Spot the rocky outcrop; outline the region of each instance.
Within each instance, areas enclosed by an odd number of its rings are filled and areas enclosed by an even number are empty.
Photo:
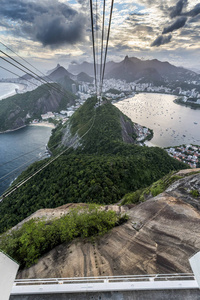
[[[133,124],[132,122],[129,122],[125,120],[123,115],[120,116],[120,121],[122,129],[122,134],[123,142],[128,143],[135,143],[135,138],[137,135],[134,129]]]
[[[199,181],[200,179],[200,174],[193,174],[185,178],[185,182],[179,180],[171,185],[165,192],[159,195],[129,209],[128,213],[130,217],[129,221],[125,224],[115,228],[103,237],[99,237],[94,240],[84,240],[78,239],[69,244],[62,244],[54,249],[38,261],[38,263],[30,268],[22,271],[18,274],[18,278],[66,277],[85,276],[116,275],[164,273],[183,272],[191,272],[188,258],[200,249],[200,237],[199,233],[200,225],[200,213],[197,206],[193,205],[190,198],[186,197],[185,191],[191,188],[200,189]],[[198,202],[199,198],[195,198],[192,193],[188,192]]]
[[[200,211],[200,174],[194,174],[189,177],[185,177],[175,182],[169,187],[166,189],[166,193],[171,196],[181,200],[191,205]],[[180,172],[179,172],[178,174],[184,174]]]
[[[73,147],[75,149],[79,147],[80,145],[81,147],[81,139],[77,133],[74,135],[72,135],[71,131],[71,127],[70,123],[66,123],[68,124],[63,128],[62,133],[62,138],[61,145],[64,145],[66,147]]]

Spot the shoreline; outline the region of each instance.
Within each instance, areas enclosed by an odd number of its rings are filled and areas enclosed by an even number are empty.
[[[41,126],[46,127],[53,128],[53,130],[56,126],[52,123],[42,122],[38,122],[40,123],[31,123],[27,125],[30,126],[38,126],[43,127]]]
[[[148,147],[155,147],[164,148],[159,146],[158,146],[149,141],[145,141],[144,144],[145,145]]]
[[[19,130],[28,126],[48,127],[54,129],[56,126],[52,123],[41,122],[39,123],[31,123],[20,127],[15,129],[9,129],[5,131],[0,131],[0,134],[4,134],[12,132]]]
[[[16,94],[16,89],[20,91],[20,92],[26,90],[26,85],[20,83],[8,82],[0,82],[0,83],[7,84],[5,83],[10,84],[16,85],[15,86],[14,90],[11,91],[6,93],[7,94],[3,94],[1,97],[0,95],[0,101],[10,97],[18,94],[17,92]]]
[[[195,109],[199,110],[200,108],[200,104],[193,102],[195,103],[189,102],[184,102],[181,100],[177,99],[176,98],[173,102],[178,105],[179,105],[191,108],[191,109]]]
[[[5,131],[0,131],[0,134],[3,134],[13,132],[26,127],[28,125],[24,125],[20,127],[15,129],[9,129]]]
[[[134,122],[146,127],[153,129],[154,133],[154,137],[149,142],[145,143],[147,146],[154,147],[164,148],[170,146],[177,146],[181,144],[195,144],[200,145],[199,124],[199,110],[192,109],[189,107],[178,105],[173,101],[177,98],[176,95],[159,93],[147,93],[145,92],[136,94],[132,99],[126,98],[122,100],[118,103],[113,103],[118,108]],[[160,110],[159,106],[164,106]],[[154,111],[152,113],[152,106]],[[144,104],[147,103],[148,105]]]

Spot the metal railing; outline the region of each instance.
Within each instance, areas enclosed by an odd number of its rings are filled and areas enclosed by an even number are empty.
[[[166,281],[172,281],[195,280],[194,275],[193,273],[175,273],[171,274],[161,274],[139,275],[130,275],[112,276],[90,277],[82,277],[62,278],[58,278],[24,279],[19,279],[15,280],[14,285],[15,286],[33,285],[64,284],[68,284],[101,283],[105,283],[128,282],[139,282]]]

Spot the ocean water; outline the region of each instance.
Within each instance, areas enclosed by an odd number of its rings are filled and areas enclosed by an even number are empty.
[[[14,179],[33,162],[42,158],[44,154],[51,132],[52,128],[46,127],[29,126],[9,133],[0,134],[0,196],[6,190]]]
[[[4,83],[0,82],[0,100],[1,100],[10,96],[16,94],[15,89],[19,89],[20,87],[20,85],[12,83]]]
[[[161,147],[175,146],[183,144],[191,144],[200,145],[200,109],[194,109],[176,104],[173,101],[177,96],[163,94],[141,93],[134,96],[134,97],[123,100],[115,104],[115,105],[134,122],[147,127],[154,130],[154,136],[151,142],[154,145]]]

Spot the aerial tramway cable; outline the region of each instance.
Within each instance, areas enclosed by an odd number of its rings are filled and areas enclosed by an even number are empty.
[[[108,45],[110,34],[111,22],[112,18],[112,14],[113,10],[114,0],[112,0],[110,11],[110,15],[108,28],[107,37],[106,46],[104,59],[103,70],[101,81],[101,85],[103,86],[103,82],[105,73],[106,60],[107,56]]]
[[[102,39],[101,56],[100,78],[100,83],[99,83],[102,89],[105,72],[105,67],[107,55],[108,45],[110,33],[111,23],[113,8],[114,0],[112,0],[111,4],[109,22],[107,36],[106,46],[103,65],[102,66],[103,48],[104,31],[105,13],[105,0],[104,0],[103,13]],[[2,195],[2,199],[0,199],[0,201],[10,195],[20,187],[23,185],[36,175],[47,167],[77,143],[77,141],[75,141],[75,142],[64,150],[54,158],[52,159],[46,163],[38,170],[31,174],[26,178],[19,182],[15,185],[11,187]],[[92,0],[90,0],[91,23],[92,31],[93,56],[94,64],[94,70],[95,80],[96,92],[97,90],[97,68],[96,63],[95,46],[94,31],[93,10],[93,5]],[[95,120],[96,116],[96,110],[94,110],[94,113],[92,123],[90,127],[81,137],[82,138],[86,135],[87,135],[94,125]],[[1,58],[26,73],[25,71],[15,65],[4,58],[0,56],[0,58]],[[97,15],[98,9],[96,5],[96,7],[96,22],[98,17]],[[96,33],[97,39],[98,39],[98,36],[97,31]],[[97,25],[96,23],[96,29],[97,30],[98,30]],[[21,65],[25,68],[28,69],[21,64],[19,63]],[[5,55],[9,57],[6,53]],[[41,77],[36,74],[36,76]],[[35,73],[31,71],[33,74]],[[3,51],[0,51],[1,52],[3,53]],[[15,61],[17,60],[12,59]],[[85,123],[84,126],[86,125]]]
[[[32,84],[45,90],[45,91],[49,90],[49,88],[45,89],[44,87],[47,86],[45,84],[41,85],[39,85],[29,80],[24,78],[24,80]],[[5,70],[10,73],[20,78],[22,77],[18,74],[17,74],[14,72],[4,67],[0,66],[0,68]]]
[[[14,50],[9,47],[4,43],[0,41],[0,45],[1,44],[17,56],[22,60],[28,64],[30,66],[40,73],[42,75],[46,77],[46,79],[47,77],[49,81],[53,81],[52,80],[49,76],[46,75],[32,64],[25,59],[14,51]],[[57,82],[52,82],[55,83]]]
[[[33,78],[39,81],[44,85],[45,85],[49,87],[58,93],[62,94],[62,96],[67,96],[63,93],[58,89],[54,87],[53,89],[53,85],[48,84],[37,78],[33,75],[29,73],[28,73],[20,67],[11,62],[5,58],[1,56],[0,55],[0,59],[4,60],[5,61],[15,67],[28,75],[29,75]],[[3,68],[2,66],[1,68]]]
[[[98,71],[98,53],[99,49],[98,42],[99,44],[98,29],[98,5],[97,0],[96,1],[96,18],[95,16],[96,24],[96,39],[95,41],[94,26],[94,19],[93,8],[93,4],[92,0],[90,0],[91,21],[92,33],[93,53],[94,67],[95,85],[97,97],[100,96],[101,98],[103,83],[104,79],[106,62],[107,56],[108,46],[110,35],[111,24],[113,9],[114,4],[114,0],[111,0],[111,2],[109,20],[107,35],[106,42],[105,51],[104,48],[104,39],[105,33],[104,35],[105,27],[105,20],[106,2],[107,1],[103,0],[103,13],[102,24],[101,45],[101,56],[100,67]]]
[[[11,186],[2,196],[1,194],[0,202],[5,198],[12,194],[14,192],[20,187],[30,180],[32,178],[43,170],[56,160],[67,151],[77,143],[79,141],[74,141],[72,144],[51,160],[43,165],[43,166],[36,171],[31,174],[26,178],[19,182],[13,186]],[[87,135],[94,125],[95,120],[96,116],[96,110],[93,111],[95,112],[93,116],[90,120],[91,121],[92,119],[92,123],[90,127],[80,138],[82,138],[86,135]],[[83,128],[83,127],[88,124],[84,124],[79,130]]]
[[[106,0],[104,0],[103,7],[103,16],[102,29],[101,44],[101,56],[100,71],[100,96],[102,92],[102,79],[103,63],[103,52],[104,38],[104,34],[105,18],[105,8]]]
[[[97,77],[97,82],[96,93],[98,97],[99,95],[99,67],[98,54],[99,50],[98,43],[99,45],[98,36],[98,1],[96,0],[96,11],[95,24],[96,24],[95,28],[96,34],[96,61]]]
[[[26,70],[23,70],[22,68],[18,66],[1,56],[0,57],[2,59],[15,67],[19,69],[23,72],[32,77],[36,80],[42,83],[42,84],[46,84],[53,89],[64,96],[66,96],[62,91],[53,85],[48,82],[48,81],[37,74],[13,58],[9,55],[4,52],[5,51],[0,50],[1,54],[2,53],[10,59],[24,68]],[[27,71],[24,71],[27,70],[31,73],[27,73]],[[35,75],[32,75],[33,74]]]
[[[91,20],[92,36],[93,52],[93,57],[94,63],[93,61],[94,68],[95,84],[96,92],[97,90],[97,79],[96,64],[95,48],[94,32],[94,28],[93,15],[93,4],[92,0],[90,0],[90,4]]]

